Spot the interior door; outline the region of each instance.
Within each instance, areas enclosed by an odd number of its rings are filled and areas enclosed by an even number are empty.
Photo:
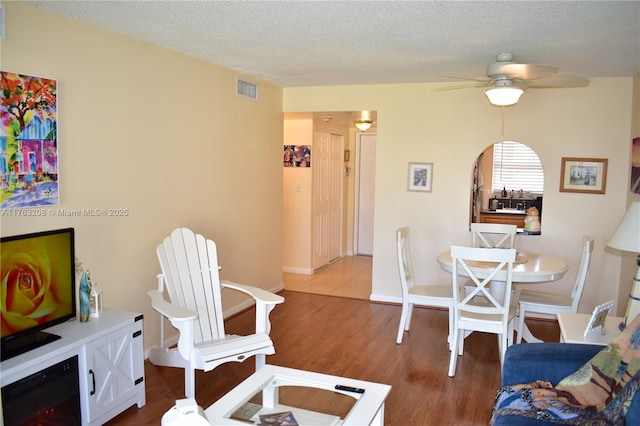
[[[342,136],[317,129],[314,133],[314,142],[312,156],[313,184],[313,265],[314,270],[326,265],[340,255],[341,216],[340,211],[341,185],[341,155]]]
[[[357,225],[355,228],[357,234],[355,238],[356,244],[356,254],[361,255],[373,255],[374,202],[375,184],[376,134],[370,133],[363,133],[358,135],[357,148],[357,153],[358,157],[357,162]]]
[[[329,218],[328,241],[328,260],[332,261],[340,257],[341,249],[341,244],[342,217],[341,212],[342,166],[343,156],[341,155],[342,149],[342,136],[337,134],[331,134],[330,150],[329,191]]]

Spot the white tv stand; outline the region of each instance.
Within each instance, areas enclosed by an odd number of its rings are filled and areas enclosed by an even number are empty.
[[[144,372],[143,315],[135,313],[113,310],[104,310],[99,318],[91,318],[87,323],[82,323],[77,320],[54,326],[45,331],[62,336],[58,340],[4,361],[0,363],[1,385],[5,386],[74,356],[78,356],[79,385],[82,425],[101,425],[134,404],[140,408],[146,404]]]

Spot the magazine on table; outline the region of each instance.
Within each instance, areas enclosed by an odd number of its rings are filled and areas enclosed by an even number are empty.
[[[260,421],[259,425],[268,426],[299,426],[293,415],[289,410],[285,412],[265,414],[259,415]]]

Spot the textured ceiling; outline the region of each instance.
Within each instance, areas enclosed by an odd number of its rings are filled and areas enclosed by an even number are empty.
[[[593,77],[630,76],[640,72],[640,1],[262,1],[27,1],[35,6],[160,46],[166,47],[261,79],[283,87],[454,81],[438,76],[438,72],[455,72],[484,77],[486,65],[500,52],[514,52],[517,62],[557,65],[561,72]]]

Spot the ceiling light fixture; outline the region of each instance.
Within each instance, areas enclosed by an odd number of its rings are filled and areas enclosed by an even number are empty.
[[[518,88],[510,87],[495,87],[497,88],[488,89],[485,93],[489,100],[491,104],[501,106],[508,106],[516,104],[523,92],[523,90]]]
[[[354,123],[357,128],[361,131],[363,131],[363,132],[367,130],[372,126],[373,122],[374,121],[368,120],[356,120]]]
[[[491,104],[499,106],[508,106],[516,104],[523,92],[523,90],[519,88],[511,86],[511,80],[498,80],[496,83],[496,87],[485,90],[485,93]]]

